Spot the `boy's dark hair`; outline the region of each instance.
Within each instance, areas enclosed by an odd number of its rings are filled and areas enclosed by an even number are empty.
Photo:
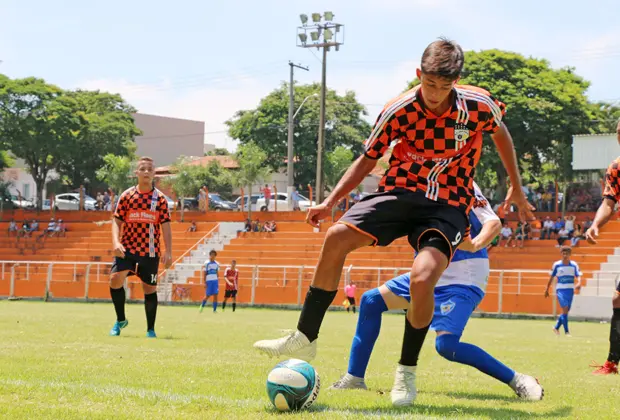
[[[440,37],[437,41],[432,42],[424,51],[421,61],[421,69],[422,73],[438,76],[451,80],[455,80],[460,76],[464,63],[464,54],[462,49],[459,44],[444,37]]]
[[[573,252],[572,251],[571,247],[567,246],[562,246],[561,249],[561,253],[568,252],[569,254]]]
[[[217,256],[217,252],[213,249],[209,252],[209,256],[214,255],[212,256]]]

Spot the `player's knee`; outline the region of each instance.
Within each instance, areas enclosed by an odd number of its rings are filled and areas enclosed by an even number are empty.
[[[110,286],[113,288],[118,288],[123,286],[124,281],[125,277],[123,274],[116,272],[117,273],[112,273],[110,276]]]
[[[325,247],[329,247],[330,253],[336,252],[347,253],[370,243],[370,238],[359,232],[343,224],[335,224],[328,229],[325,239]]]
[[[620,293],[615,293],[615,294],[612,300],[612,307],[615,308],[620,308]]]
[[[366,291],[362,296],[360,302],[360,313],[381,313],[387,311],[387,307],[383,298],[378,288],[377,288]]]
[[[437,336],[435,344],[435,348],[439,355],[450,361],[454,361],[456,352],[460,337],[453,334],[445,334]]]

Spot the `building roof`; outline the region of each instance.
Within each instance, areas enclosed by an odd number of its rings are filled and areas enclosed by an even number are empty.
[[[187,164],[187,165],[198,166],[207,166],[210,162],[217,161],[223,168],[228,169],[238,169],[239,167],[238,162],[231,156],[205,156],[201,157],[191,157]],[[159,167],[155,169],[155,174],[160,176],[163,175],[167,175],[172,173],[172,165],[165,166]]]

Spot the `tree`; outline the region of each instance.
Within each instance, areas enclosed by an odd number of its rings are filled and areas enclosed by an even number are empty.
[[[558,69],[551,68],[549,62],[543,59],[527,58],[519,54],[497,50],[486,50],[479,52],[465,52],[465,65],[460,83],[482,87],[507,105],[507,113],[504,121],[513,137],[516,151],[522,165],[527,166],[528,172],[524,174],[524,182],[536,182],[543,172],[543,164],[549,163],[556,169],[555,173],[556,179],[565,179],[571,176],[572,170],[571,163],[572,135],[593,132],[597,128],[591,123],[596,114],[585,93],[590,83],[574,73],[574,69],[569,67]],[[484,187],[495,186],[503,197],[506,186],[507,174],[491,141],[485,141],[481,161],[476,174],[476,180]],[[410,83],[410,87],[419,84],[417,79]]]
[[[135,167],[135,156],[119,156],[111,154],[107,154],[103,158],[104,165],[96,171],[96,178],[108,185],[108,187],[118,195],[136,183],[136,178],[134,173]]]
[[[205,152],[205,156],[227,156],[231,154],[226,148],[216,148],[206,153]]]
[[[338,146],[333,151],[328,153],[325,168],[325,176],[326,186],[332,190],[350,166],[353,160],[353,152],[349,149],[342,146]]]
[[[239,140],[242,145],[252,142],[266,152],[266,163],[275,172],[285,167],[287,156],[287,124],[289,100],[288,84],[283,84],[261,100],[257,109],[239,111],[227,122],[230,136]],[[339,145],[349,148],[355,157],[361,155],[363,148],[362,143],[370,133],[371,127],[363,118],[367,113],[363,105],[358,102],[354,92],[347,92],[342,97],[332,90],[328,90],[326,96],[325,157]],[[304,99],[310,96],[297,115],[295,122],[294,151],[295,158],[294,175],[294,183],[305,185],[315,182],[319,112],[319,101],[311,96],[320,92],[320,84],[295,85],[295,109],[297,110]]]
[[[223,167],[218,161],[211,161],[205,166],[198,166],[194,173],[200,185],[206,186],[211,193],[217,193],[225,199],[230,199],[232,195],[233,183],[233,177],[230,172]]]
[[[64,148],[62,158],[58,162],[57,170],[67,181],[74,188],[80,185],[92,183],[97,179],[97,170],[105,165],[104,157],[110,154],[118,156],[132,156],[136,149],[134,138],[141,133],[135,125],[132,114],[137,111],[125,102],[120,95],[96,91],[86,91],[78,90],[65,93],[64,99],[68,101],[71,107],[79,118],[79,127],[75,132],[71,142]]]
[[[29,78],[12,80],[0,74],[0,141],[13,155],[24,160],[37,188],[37,205],[39,209],[43,201],[42,195],[45,182],[50,171],[57,166],[68,146],[74,142],[75,133],[79,128],[79,119],[67,101],[63,100],[63,91],[58,87],[48,84],[43,79]]]
[[[179,202],[181,210],[181,221],[184,221],[184,198],[195,197],[198,193],[202,185],[199,178],[200,167],[195,165],[189,165],[186,157],[180,157],[171,168],[172,175],[164,179],[162,183],[164,186],[172,188]]]
[[[267,153],[260,148],[256,143],[250,141],[247,143],[239,146],[235,155],[235,158],[239,164],[239,169],[234,178],[235,185],[241,187],[248,186],[248,195],[251,201],[252,191],[252,186],[257,183],[268,179],[270,173],[269,169],[266,165],[267,158]],[[248,202],[248,216],[251,220],[251,206]]]

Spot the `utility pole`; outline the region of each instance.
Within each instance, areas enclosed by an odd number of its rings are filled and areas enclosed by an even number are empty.
[[[323,158],[325,142],[325,128],[326,70],[327,53],[333,46],[337,52],[340,46],[344,44],[344,25],[333,22],[334,13],[327,11],[323,15],[316,13],[311,14],[313,24],[308,26],[308,16],[304,14],[300,15],[302,26],[297,28],[297,32],[299,43],[297,45],[303,48],[323,48],[320,106],[320,113],[317,146],[317,162],[315,191],[318,205],[324,200],[323,169]],[[310,42],[309,42],[307,32],[310,32]]]
[[[289,61],[290,71],[289,96],[288,127],[288,142],[287,165],[287,176],[288,180],[287,187],[287,198],[289,210],[292,210],[292,196],[294,188],[294,112],[294,67],[307,71],[309,71],[308,67],[304,67]]]

